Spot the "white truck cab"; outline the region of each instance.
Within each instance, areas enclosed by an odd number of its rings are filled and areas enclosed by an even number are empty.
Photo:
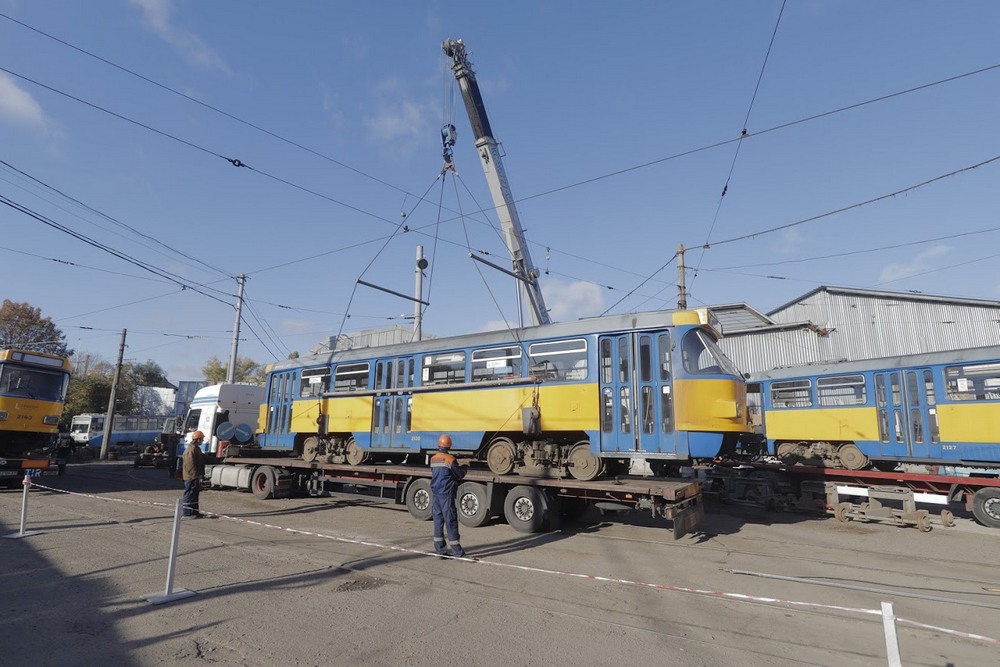
[[[183,423],[182,434],[184,447],[180,448],[179,456],[190,441],[190,434],[198,429],[206,435],[202,448],[207,454],[219,454],[220,442],[245,444],[252,442],[257,429],[259,409],[265,398],[265,388],[261,386],[242,384],[218,384],[205,387],[197,391],[191,402]]]

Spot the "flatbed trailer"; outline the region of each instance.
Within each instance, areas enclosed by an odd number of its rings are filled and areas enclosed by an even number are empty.
[[[710,486],[736,500],[746,500],[772,507],[782,506],[796,509],[813,508],[833,514],[838,520],[888,521],[901,525],[913,525],[923,531],[930,530],[930,511],[916,508],[917,503],[942,506],[939,522],[946,527],[952,525],[953,517],[947,506],[953,503],[963,503],[966,509],[971,511],[979,523],[992,528],[1000,528],[1000,471],[987,471],[981,474],[962,475],[896,471],[882,471],[850,470],[801,466],[755,464],[729,468],[719,465],[712,469]],[[856,503],[842,498],[864,498]]]
[[[671,522],[673,535],[677,539],[696,528],[704,516],[700,481],[631,476],[591,481],[538,478],[514,475],[498,476],[490,471],[470,468],[457,491],[457,517],[464,526],[475,527],[485,525],[495,516],[503,516],[515,530],[528,533],[558,529],[562,518],[573,518],[591,504],[602,510],[641,510]],[[332,492],[357,490],[405,505],[414,518],[428,521],[431,517],[430,467],[416,465],[373,464],[361,465],[318,463],[290,457],[246,456],[228,456],[217,463],[206,466],[206,478],[212,488],[230,488],[248,491],[263,499],[299,494],[323,496]]]

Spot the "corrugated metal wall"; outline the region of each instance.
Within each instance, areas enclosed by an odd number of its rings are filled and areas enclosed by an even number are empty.
[[[808,329],[788,330],[765,330],[757,334],[750,332],[726,336],[722,347],[745,373],[808,362],[845,359],[856,360],[1000,344],[1000,307],[948,301],[943,299],[925,301],[856,293],[820,290],[807,296],[805,300],[770,314],[773,321],[783,323],[810,322],[821,330],[829,330],[825,335]]]

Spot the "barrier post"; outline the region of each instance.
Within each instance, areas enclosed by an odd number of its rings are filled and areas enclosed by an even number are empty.
[[[896,631],[895,620],[892,603],[883,601],[881,605],[887,655],[887,665],[890,667],[902,667],[901,659],[899,651],[898,640]]]
[[[31,485],[30,477],[28,472],[26,472],[22,482],[23,486],[23,490],[22,505],[20,521],[20,529],[18,533],[9,534],[4,536],[6,538],[18,538],[41,534],[42,531],[26,531],[28,500],[28,496]]]
[[[163,594],[148,594],[141,597],[153,604],[160,604],[193,596],[195,592],[184,589],[173,590],[173,584],[182,513],[182,504],[183,498],[178,498],[175,509],[168,563],[166,586]]]

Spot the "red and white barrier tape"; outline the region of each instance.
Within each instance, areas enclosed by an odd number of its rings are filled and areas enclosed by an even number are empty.
[[[597,575],[569,572],[551,569],[463,557],[444,556],[449,559],[523,571],[667,591],[741,601],[814,608],[882,617],[882,610],[848,607],[809,602],[685,587],[670,584],[652,583]],[[443,558],[439,554],[399,546],[287,527],[200,510],[203,515],[289,533],[386,550],[436,558]],[[956,637],[980,641],[1000,646],[1000,639],[974,633],[970,633],[922,623],[896,616],[896,621],[909,626],[950,635]],[[52,488],[32,482],[30,486],[54,492],[128,504],[173,508],[172,504],[149,501],[119,499]]]

